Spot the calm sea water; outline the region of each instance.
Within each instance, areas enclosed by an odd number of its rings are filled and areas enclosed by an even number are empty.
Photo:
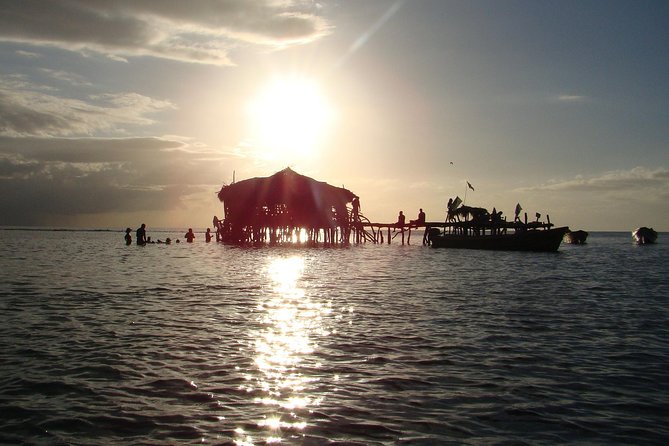
[[[201,234],[194,244],[124,246],[122,233],[15,231],[1,230],[0,245],[0,443],[48,445],[222,444],[359,445],[508,444],[667,444],[669,440],[669,234],[661,234],[657,246],[634,246],[628,233],[594,233],[585,246],[563,245],[558,253],[513,253],[431,249],[418,245],[367,245],[344,248],[270,248],[244,249],[203,243]],[[161,239],[171,234],[148,234]]]

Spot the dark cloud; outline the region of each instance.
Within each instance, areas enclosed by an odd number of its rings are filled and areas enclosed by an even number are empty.
[[[128,138],[124,139],[84,138],[75,139],[69,138],[48,138],[28,137],[22,138],[0,137],[0,153],[7,156],[18,157],[28,160],[43,162],[86,163],[121,163],[125,162],[144,163],[154,161],[164,150],[181,148],[185,145],[178,141],[155,138]]]
[[[0,208],[4,210],[0,215],[0,225],[19,225],[48,224],[59,216],[70,216],[82,214],[118,213],[140,211],[169,211],[181,206],[193,195],[211,194],[212,205],[216,203],[214,193],[222,183],[221,178],[227,156],[202,148],[195,149],[180,141],[154,138],[102,139],[12,138],[3,136],[0,140]]]
[[[113,1],[101,0],[23,0],[0,3],[0,40],[30,43],[34,45],[55,46],[75,51],[84,50],[95,51],[119,57],[147,55],[181,61],[223,65],[230,64],[227,51],[238,42],[266,45],[281,45],[311,41],[326,35],[329,28],[326,22],[314,13],[315,6],[310,2],[298,1],[289,2],[230,0],[201,0],[197,2],[152,0]]]
[[[71,128],[71,123],[56,114],[39,111],[18,102],[0,90],[0,134],[27,134],[54,133],[60,133],[64,129]]]

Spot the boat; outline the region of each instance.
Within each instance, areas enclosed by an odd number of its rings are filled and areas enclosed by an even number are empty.
[[[640,245],[651,244],[655,243],[658,233],[652,228],[644,227],[640,227],[632,232],[632,235],[636,243]]]
[[[516,226],[512,232],[508,230],[491,234],[473,234],[465,232],[445,233],[431,233],[428,240],[433,248],[440,248],[473,249],[490,250],[523,251],[554,252],[558,250],[565,234],[569,231],[569,227],[547,228],[526,227],[522,226]]]
[[[585,244],[588,236],[588,232],[581,230],[575,231],[568,231],[565,233],[563,241],[570,244]]]

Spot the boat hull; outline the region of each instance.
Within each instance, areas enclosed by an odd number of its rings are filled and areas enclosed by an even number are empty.
[[[431,246],[435,248],[470,249],[490,250],[517,251],[554,252],[558,250],[565,234],[568,230],[568,227],[557,228],[544,230],[532,230],[520,231],[510,234],[472,236],[470,235],[450,234],[434,235],[430,237]]]
[[[581,230],[575,231],[567,231],[564,237],[564,242],[572,244],[585,244],[588,236],[588,232]]]
[[[641,227],[637,229],[632,233],[634,239],[636,243],[642,245],[655,243],[657,238],[657,232],[653,228]]]

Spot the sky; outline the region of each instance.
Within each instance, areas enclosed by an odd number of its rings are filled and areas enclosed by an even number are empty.
[[[592,231],[629,231],[642,225],[669,232],[669,21],[669,2],[640,0],[484,0],[199,0],[0,0],[0,225],[87,228],[131,228],[208,227],[214,215],[224,216],[216,194],[222,185],[249,178],[268,176],[287,167],[332,185],[345,187],[360,197],[362,214],[374,222],[394,222],[400,209],[411,219],[423,208],[429,221],[444,221],[447,199],[459,195],[468,205],[499,209],[512,218],[516,202],[532,217],[537,211],[559,226]]]

